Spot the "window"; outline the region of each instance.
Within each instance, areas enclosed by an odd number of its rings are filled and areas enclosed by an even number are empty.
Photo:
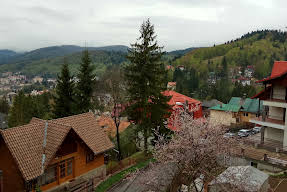
[[[62,161],[59,166],[60,168],[60,178],[64,178],[66,175],[66,162],[64,161]]]
[[[67,162],[67,176],[70,175],[72,175],[73,171],[73,159],[68,159]]]
[[[248,113],[243,113],[243,117],[244,116],[248,117]]]
[[[86,159],[86,163],[88,163],[94,160],[94,153],[93,152],[89,152],[88,154],[87,152]]]
[[[53,182],[57,180],[57,165],[53,165],[49,167],[48,167],[45,171],[43,175],[40,177],[39,182],[40,185],[46,185]]]

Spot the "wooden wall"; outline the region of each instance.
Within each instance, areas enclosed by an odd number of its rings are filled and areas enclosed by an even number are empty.
[[[86,163],[86,157],[87,153],[91,152],[91,151],[83,141],[77,136],[73,134],[69,134],[68,136],[73,137],[75,143],[76,143],[77,147],[77,151],[64,156],[59,156],[52,160],[49,164],[51,165],[55,164],[67,159],[73,158],[73,173],[71,177],[69,177],[59,180],[58,181],[41,187],[43,191],[54,187],[60,184],[70,180],[73,178],[80,176],[90,171],[103,165],[104,165],[104,154],[100,154],[96,156],[94,160],[88,163]],[[63,155],[63,150],[62,145],[59,150]],[[66,145],[67,141],[64,141],[63,144]],[[60,154],[59,152],[56,154]]]
[[[83,144],[79,144],[78,151],[78,158],[75,159],[75,175],[78,176],[83,174],[94,169],[103,165],[104,165],[104,154],[97,155],[94,160],[94,161],[87,163],[86,162],[86,154],[88,153],[89,149]]]
[[[0,170],[4,171],[3,172],[3,191],[8,192],[23,192],[25,188],[24,181],[22,177],[22,175],[12,155],[6,145],[3,139],[0,134],[0,152],[1,156],[0,161]]]

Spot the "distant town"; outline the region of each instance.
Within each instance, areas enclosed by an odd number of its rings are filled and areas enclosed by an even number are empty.
[[[49,90],[55,88],[56,84],[56,79],[52,78],[46,78],[39,76],[35,76],[30,78],[20,72],[5,72],[0,74],[0,98],[4,96],[6,96],[9,103],[10,104],[12,104],[12,98],[16,95],[19,90],[24,90],[25,93],[28,94],[35,96],[36,95],[40,95]]]

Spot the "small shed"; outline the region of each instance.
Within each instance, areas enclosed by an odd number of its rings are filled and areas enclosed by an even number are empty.
[[[251,166],[233,166],[228,168],[208,184],[208,192],[232,191],[235,189],[239,189],[239,191],[244,192],[267,192],[269,187],[269,175]]]

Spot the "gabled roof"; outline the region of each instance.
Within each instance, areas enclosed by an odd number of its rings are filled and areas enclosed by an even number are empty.
[[[271,76],[268,77],[261,80],[257,81],[257,83],[260,82],[264,82],[275,79],[287,74],[287,61],[275,61],[273,66]]]
[[[85,114],[76,115],[58,119],[46,121],[41,119],[33,118],[29,124],[0,131],[7,146],[15,160],[25,180],[28,181],[37,177],[43,173],[43,168],[45,169],[56,153],[69,132],[73,130],[95,154],[101,153],[114,147],[113,143],[109,139],[102,128],[97,123],[96,119],[92,113],[83,113]],[[42,158],[44,151],[43,145],[44,139],[45,125],[47,128],[47,135],[45,153],[46,157],[44,167],[42,167]]]
[[[233,105],[241,105],[243,103],[241,98],[239,97],[232,97],[229,102],[228,104]]]
[[[259,104],[259,99],[252,99],[249,98],[245,99],[245,100],[242,111],[248,112],[251,113],[256,113],[258,112]],[[260,111],[264,110],[263,109],[263,101],[260,101]]]
[[[253,113],[258,113],[259,99],[254,99],[246,98],[245,100],[239,97],[232,97],[229,102],[228,104],[224,104],[215,106],[210,108],[212,110],[228,111],[233,112],[237,112],[241,111]],[[264,109],[263,108],[263,103],[264,102],[260,101],[260,110]]]
[[[163,92],[163,95],[167,96],[171,96],[171,98],[168,103],[170,105],[174,107],[172,108],[176,108],[177,104],[179,103],[183,104],[187,101],[189,104],[193,104],[197,105],[202,103],[199,101],[184,95],[171,90],[168,90]]]
[[[237,105],[227,104],[220,104],[216,106],[210,108],[210,110],[226,111],[233,112],[239,112],[241,106]]]
[[[213,100],[206,100],[202,102],[202,106],[208,108],[221,104],[223,104],[223,103],[215,99],[211,99]]]

